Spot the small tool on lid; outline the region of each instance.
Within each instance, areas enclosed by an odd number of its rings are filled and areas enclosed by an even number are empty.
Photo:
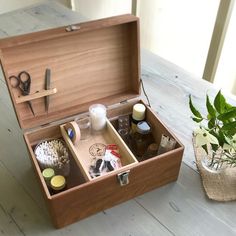
[[[50,84],[51,70],[47,68],[45,72],[45,90],[49,90],[50,88]],[[49,95],[47,96],[45,96],[45,108],[46,112],[48,112],[49,106]]]
[[[31,81],[31,77],[29,73],[26,71],[21,71],[18,75],[18,76],[13,75],[9,77],[10,82],[12,87],[15,88],[19,88],[21,90],[21,94],[24,96],[26,96],[30,94]],[[34,109],[33,111],[32,103],[31,101],[27,101],[29,107],[33,115],[35,116]]]

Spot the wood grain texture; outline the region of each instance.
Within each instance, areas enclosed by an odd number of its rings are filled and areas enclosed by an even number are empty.
[[[30,101],[36,99],[37,99],[48,96],[55,94],[57,91],[57,89],[55,88],[46,90],[38,91],[34,94],[29,95],[25,96],[22,97],[21,95],[20,97],[15,99],[16,100],[16,104],[21,103],[28,101]]]
[[[13,218],[12,220],[12,215],[5,211],[5,210],[1,204],[0,207],[0,235],[24,235],[21,231],[20,227],[19,229],[16,222],[15,223]]]
[[[104,143],[109,141],[118,144],[121,156],[127,158],[122,161],[123,167],[115,171],[113,171],[103,176],[92,179],[87,171],[92,161],[88,159],[90,155],[86,157],[90,144],[87,140],[87,144],[81,142],[80,146],[74,146],[69,139],[63,124],[60,128],[62,135],[69,147],[78,166],[78,170],[84,177],[87,182],[79,182],[71,188],[55,196],[50,195],[43,179],[40,169],[33,152],[33,144],[37,140],[47,139],[59,134],[59,126],[35,130],[26,134],[25,138],[29,151],[33,166],[39,178],[40,184],[48,206],[53,222],[56,227],[60,228],[98,212],[133,198],[139,195],[173,181],[177,180],[183,153],[183,148],[181,144],[177,142],[176,149],[145,161],[138,163],[134,156],[126,149],[128,148],[117,134],[109,121],[107,121],[107,125],[106,132],[94,137],[91,136],[91,140]],[[152,125],[155,136],[159,141],[162,133],[174,137],[166,128],[153,112],[147,107],[146,116],[148,121]],[[128,185],[121,187],[117,178],[117,174],[130,169],[129,181],[131,182]],[[129,104],[129,111],[132,112],[132,104]],[[120,106],[120,115],[122,115],[122,106]]]
[[[233,219],[236,213],[235,202],[222,203],[218,203],[208,200],[204,194],[198,174],[194,172],[187,166],[183,165],[180,172],[180,176],[177,183],[162,187],[158,191],[154,191],[137,198],[137,200],[141,205],[157,218],[173,232],[177,235],[216,235],[214,234],[234,236],[236,232],[236,225]],[[226,210],[226,215],[224,212]]]
[[[106,145],[111,144],[116,144],[118,147],[119,153],[121,157],[120,159],[122,166],[117,173],[122,172],[123,167],[131,167],[133,163],[137,163],[138,162],[133,154],[121,138],[113,127],[111,123],[107,119],[107,124],[105,129],[102,133],[94,134],[90,135],[89,140],[81,141],[76,145],[73,144],[65,130],[66,124],[60,126],[62,135],[70,150],[77,164],[80,168],[86,180],[91,181],[92,179],[89,173],[89,169],[93,160],[93,156],[88,152],[91,146],[96,143],[101,143]],[[95,178],[102,178],[102,176]],[[112,170],[109,174],[113,172]]]
[[[166,155],[161,158],[153,158],[146,162],[132,167],[129,178],[130,182],[128,185],[121,187],[116,176],[110,175],[104,176],[104,178],[92,181],[84,184],[76,188],[67,190],[67,191],[57,196],[53,197],[49,204],[49,208],[51,213],[52,219],[56,227],[62,227],[75,221],[86,217],[97,212],[104,210],[122,202],[134,198],[134,197],[158,187],[166,184],[177,179],[178,173],[178,168],[181,158],[182,151],[178,154],[173,152],[168,155]]]
[[[125,95],[127,99],[139,95],[139,60],[137,32],[137,17],[126,15],[123,17],[117,17],[81,24],[79,30],[72,32],[66,32],[65,27],[54,30],[49,30],[24,36],[12,37],[14,38],[0,40],[0,47],[1,51],[0,55],[1,61],[8,87],[13,98],[13,102],[20,124],[22,128],[30,128],[34,127],[70,116],[88,110],[88,106],[93,103],[99,103],[103,102],[106,105],[113,104],[122,100]],[[31,101],[37,117],[34,117],[26,103],[22,104],[17,104],[14,98],[20,96],[21,90],[12,88],[8,79],[10,75],[15,75],[24,70],[30,73],[32,80],[31,93],[44,89],[44,74],[46,68],[50,68],[52,73],[51,79],[52,87],[57,88],[58,92],[50,100],[50,110],[48,114],[45,110],[43,98]]]

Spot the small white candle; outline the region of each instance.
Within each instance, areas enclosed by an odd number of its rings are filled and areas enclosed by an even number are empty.
[[[106,107],[104,105],[100,104],[94,104],[89,107],[89,112],[91,120],[91,125],[93,130],[98,131],[102,130],[106,125]]]

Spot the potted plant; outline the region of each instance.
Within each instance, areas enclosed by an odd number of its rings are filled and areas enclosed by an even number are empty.
[[[199,128],[196,130],[194,132],[197,147],[202,147],[206,152],[205,158],[202,159],[202,163],[205,168],[210,171],[217,171],[224,166],[225,167],[236,167],[236,107],[226,102],[225,97],[221,93],[221,91],[219,91],[214,99],[212,104],[207,94],[206,97],[206,108],[207,112],[206,115],[201,114],[194,106],[192,101],[191,94],[189,97],[189,106],[191,111],[193,115],[192,117],[193,121],[199,123]]]

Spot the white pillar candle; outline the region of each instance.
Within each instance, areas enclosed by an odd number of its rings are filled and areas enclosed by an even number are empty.
[[[98,131],[99,131],[105,128],[106,124],[106,107],[104,105],[100,104],[94,104],[89,107],[89,112],[91,120],[91,125],[93,130]]]

